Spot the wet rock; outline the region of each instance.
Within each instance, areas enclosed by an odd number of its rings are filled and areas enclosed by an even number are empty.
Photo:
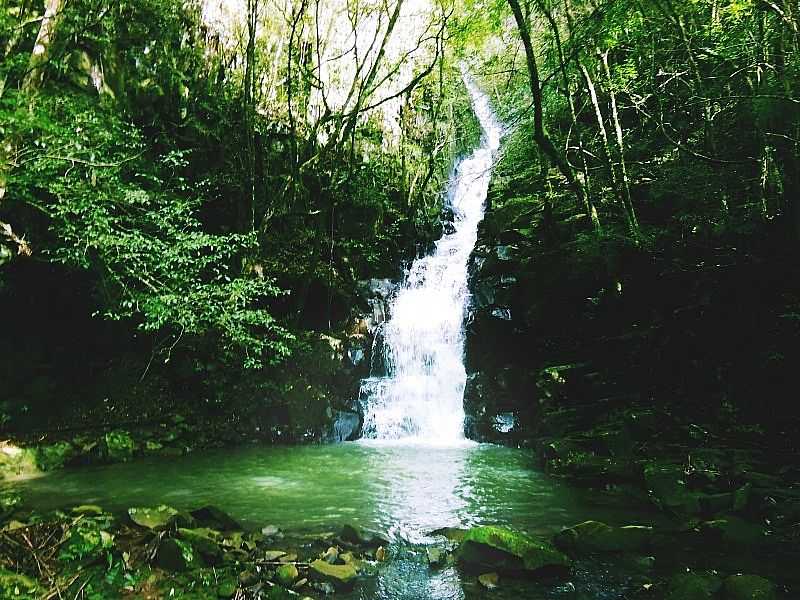
[[[379,546],[375,551],[375,557],[376,561],[380,562],[384,562],[387,558],[387,553],[386,549],[382,546]]]
[[[181,572],[205,566],[199,556],[188,543],[174,538],[163,540],[159,546],[156,557],[156,564],[162,569],[173,572]]]
[[[128,515],[135,524],[148,529],[164,529],[179,512],[175,509],[165,505],[161,505],[153,508],[141,507],[133,507],[128,510]]]
[[[665,600],[710,600],[715,595],[722,585],[720,578],[710,574],[701,574],[689,572],[675,575],[668,582]]]
[[[571,563],[568,558],[548,543],[504,528],[491,526],[473,528],[467,531],[458,549],[457,558],[464,565],[474,568],[487,568],[500,571],[524,571],[532,573],[545,572],[554,574],[568,572]]]
[[[428,564],[433,568],[439,568],[443,566],[445,561],[445,553],[442,549],[432,546],[426,547],[426,553]]]
[[[349,587],[353,584],[357,574],[357,570],[352,564],[338,565],[333,565],[323,560],[318,559],[313,561],[309,565],[312,573],[316,576],[332,584],[337,587]]]
[[[295,590],[300,589],[308,583],[308,579],[306,578],[301,578],[294,583],[292,587]]]
[[[458,542],[462,542],[468,530],[464,529],[446,527],[448,528],[442,528],[432,531],[429,535],[440,535],[445,537],[451,541]]]
[[[273,525],[269,525],[261,528],[261,534],[267,537],[276,537],[279,533],[279,528]]]
[[[586,521],[562,531],[554,537],[554,544],[564,552],[579,554],[601,552],[633,552],[643,550],[649,546],[653,536],[652,528],[644,526],[635,526],[613,527],[599,521]]]
[[[489,572],[491,573],[486,573],[479,576],[478,580],[481,585],[488,590],[493,590],[497,588],[499,580],[499,575],[495,572]]]
[[[328,433],[325,437],[328,442],[340,442],[355,440],[361,432],[361,418],[359,414],[351,411],[337,410],[332,410],[330,419],[331,423]]]
[[[776,600],[776,587],[771,581],[756,575],[734,575],[725,579],[723,585],[723,595],[725,600]]]
[[[209,505],[193,511],[190,513],[202,526],[220,531],[234,531],[242,529],[241,525],[226,513],[216,507]]]
[[[332,546],[328,548],[321,558],[323,560],[329,564],[334,564],[338,561],[339,555],[338,549]]]
[[[339,539],[346,543],[358,546],[376,547],[389,542],[382,536],[374,532],[363,530],[351,524],[345,524],[339,535]]]
[[[276,570],[275,575],[277,582],[286,587],[290,587],[295,581],[298,578],[299,574],[298,570],[294,564],[285,564],[280,566]]]
[[[283,551],[275,550],[267,550],[263,556],[264,560],[269,562],[277,560],[286,555],[287,553]]]

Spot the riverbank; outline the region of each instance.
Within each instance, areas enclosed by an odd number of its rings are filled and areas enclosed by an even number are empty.
[[[584,492],[534,470],[534,453],[488,445],[441,448],[388,445],[341,444],[333,446],[266,448],[196,454],[165,463],[160,458],[116,465],[62,471],[19,485],[23,500],[15,505],[5,502],[0,531],[0,585],[13,586],[15,597],[38,598],[59,596],[154,598],[322,598],[332,593],[341,598],[500,598],[688,600],[701,599],[793,598],[797,588],[793,567],[797,557],[774,538],[756,542],[742,520],[721,519],[689,526],[630,498],[623,501],[612,490]],[[209,508],[209,501],[227,509]],[[494,523],[501,531],[484,529]]]

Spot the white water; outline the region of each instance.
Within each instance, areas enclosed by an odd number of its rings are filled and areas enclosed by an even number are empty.
[[[499,148],[502,128],[491,109],[487,97],[466,73],[464,79],[484,135],[480,147],[456,166],[449,185],[451,207],[455,215],[454,230],[437,241],[434,253],[413,262],[402,285],[390,304],[389,319],[383,325],[382,338],[383,377],[371,377],[362,381],[360,399],[365,410],[364,437],[382,440],[404,440],[446,445],[462,441],[464,420],[463,399],[466,376],[463,360],[465,312],[469,294],[467,286],[467,262],[477,239],[477,228],[482,218],[494,156]]]

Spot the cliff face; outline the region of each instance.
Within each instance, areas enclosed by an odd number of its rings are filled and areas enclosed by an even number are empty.
[[[779,225],[768,222],[754,229],[687,233],[671,222],[657,223],[648,239],[635,243],[621,236],[593,234],[564,196],[556,202],[538,200],[549,196],[532,181],[523,182],[499,168],[490,190],[490,205],[470,262],[471,304],[467,322],[466,359],[468,380],[465,398],[467,435],[475,439],[522,445],[547,445],[552,438],[578,434],[605,424],[615,429],[633,413],[666,414],[681,432],[692,422],[715,436],[734,436],[759,430],[769,444],[786,450],[797,422],[798,408],[793,401],[792,367],[800,358],[798,344],[800,295],[794,284],[800,272],[800,262],[785,249],[792,245]]]

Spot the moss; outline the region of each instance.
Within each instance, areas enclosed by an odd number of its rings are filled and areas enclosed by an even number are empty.
[[[472,566],[515,571],[566,570],[570,565],[570,560],[547,542],[536,540],[526,535],[504,528],[491,526],[473,528],[466,532],[458,551],[458,558],[461,562]]]

